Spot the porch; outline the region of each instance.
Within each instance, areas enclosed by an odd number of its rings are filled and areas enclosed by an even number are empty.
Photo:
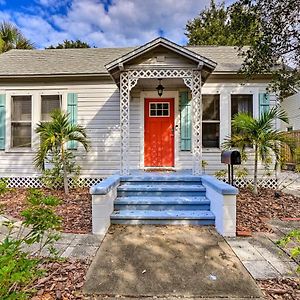
[[[107,69],[120,89],[120,128],[121,142],[120,171],[121,175],[129,175],[134,168],[144,169],[146,167],[153,167],[178,169],[179,149],[181,135],[180,130],[179,91],[186,90],[186,96],[190,92],[191,98],[188,104],[191,109],[189,113],[190,139],[190,155],[188,160],[192,168],[192,175],[201,175],[202,147],[202,98],[201,89],[204,83],[216,66],[216,63],[189,50],[162,38],[159,38],[106,65]],[[165,90],[161,95],[157,95],[156,88],[159,79],[165,86]],[[139,140],[134,140],[134,135],[137,131]],[[138,151],[133,147],[139,147]]]

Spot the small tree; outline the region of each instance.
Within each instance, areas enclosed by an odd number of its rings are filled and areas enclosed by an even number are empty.
[[[283,110],[276,106],[265,112],[257,119],[254,118],[248,114],[240,113],[235,115],[232,121],[232,133],[231,137],[227,138],[223,144],[224,148],[239,148],[243,154],[246,147],[253,146],[254,150],[254,179],[253,181],[254,191],[257,195],[257,185],[258,163],[259,158],[264,164],[270,163],[272,155],[275,155],[276,162],[280,161],[281,153],[281,148],[283,144],[287,145],[290,150],[293,150],[294,146],[291,140],[287,137],[285,133],[274,128],[275,119],[278,119],[288,124],[288,119],[286,114]]]
[[[59,110],[55,110],[51,115],[51,122],[40,122],[37,126],[36,132],[40,135],[41,141],[39,148],[34,161],[37,168],[44,172],[45,160],[49,157],[55,157],[56,161],[56,167],[59,167],[63,174],[63,184],[66,195],[69,193],[68,180],[68,175],[70,172],[70,161],[74,159],[71,151],[67,150],[67,143],[70,141],[75,141],[81,143],[86,151],[88,151],[89,145],[85,130],[81,125],[71,124],[68,113],[65,113]]]

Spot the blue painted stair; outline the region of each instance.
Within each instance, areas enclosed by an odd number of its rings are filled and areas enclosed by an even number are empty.
[[[114,204],[114,211],[111,217],[111,224],[169,224],[214,225],[215,221],[215,217],[210,210],[210,202],[205,195],[206,191],[201,182],[201,176],[186,176],[170,175],[166,176],[160,175],[148,175],[144,176],[123,176],[117,192],[117,197]]]

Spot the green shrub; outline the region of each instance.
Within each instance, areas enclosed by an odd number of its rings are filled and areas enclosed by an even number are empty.
[[[0,195],[5,193],[10,190],[8,187],[8,178],[0,178]]]
[[[36,279],[43,275],[43,260],[40,255],[44,249],[47,249],[51,255],[58,255],[52,244],[59,239],[59,235],[54,231],[60,228],[61,218],[56,215],[54,209],[59,203],[60,200],[52,196],[45,196],[40,190],[34,189],[30,189],[27,196],[28,208],[22,212],[24,220],[19,228],[14,222],[5,222],[1,225],[6,227],[8,233],[4,241],[0,243],[0,299],[6,300],[29,299],[34,290],[30,287]],[[29,247],[34,244],[38,246],[35,252],[30,252]]]
[[[223,169],[221,170],[219,170],[214,173],[214,175],[217,179],[221,180],[225,179],[225,178],[227,174],[227,170]]]
[[[64,187],[64,178],[63,163],[60,154],[56,153],[51,153],[45,160],[46,164],[49,164],[51,167],[42,171],[41,182],[47,187],[51,189],[59,189]],[[66,170],[70,178],[72,178],[72,182],[73,186],[76,185],[76,182],[80,174],[80,168],[75,162],[75,156],[71,151],[65,150],[65,160]]]
[[[290,252],[292,258],[297,259],[299,259],[300,257],[300,229],[297,229],[290,232],[283,238],[277,242],[278,245],[282,247],[286,247],[290,244],[293,244],[293,247]],[[298,266],[296,270],[296,271],[300,273],[300,266]]]

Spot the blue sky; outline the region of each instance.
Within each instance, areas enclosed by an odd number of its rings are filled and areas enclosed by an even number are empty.
[[[202,9],[209,4],[210,0],[0,0],[0,21],[9,21],[14,23],[20,28],[24,35],[32,41],[37,48],[43,48],[52,44],[56,44],[66,39],[79,39],[87,42],[96,47],[103,47],[128,46],[139,45],[159,36],[164,36],[169,39],[180,44],[186,44],[186,39],[184,35],[184,30],[187,20],[194,18],[199,12]]]

